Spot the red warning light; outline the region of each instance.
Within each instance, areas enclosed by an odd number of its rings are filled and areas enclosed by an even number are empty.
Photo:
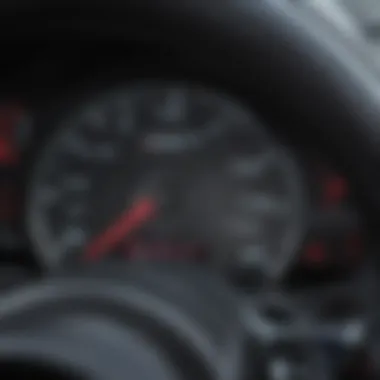
[[[16,152],[11,142],[10,142],[5,139],[0,137],[0,164],[4,164],[8,165],[16,163],[18,159]]]
[[[304,250],[304,259],[307,264],[312,265],[319,265],[323,264],[327,261],[328,257],[328,253],[327,248],[324,242],[319,241],[315,241],[307,244]]]
[[[348,197],[349,193],[349,187],[347,181],[343,178],[339,176],[332,176],[324,180],[323,191],[323,204],[327,207],[331,207],[336,206],[342,203]]]

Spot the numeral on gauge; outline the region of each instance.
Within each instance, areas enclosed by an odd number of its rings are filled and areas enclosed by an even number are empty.
[[[258,155],[251,154],[242,156],[233,157],[228,164],[228,171],[234,176],[238,178],[244,178],[253,179],[263,175],[273,162],[273,153],[268,151]]]
[[[239,202],[242,208],[250,212],[265,214],[272,216],[276,216],[281,217],[289,215],[291,212],[291,206],[289,203],[276,198],[276,196],[272,196],[268,194],[253,193],[240,197],[239,198]]]

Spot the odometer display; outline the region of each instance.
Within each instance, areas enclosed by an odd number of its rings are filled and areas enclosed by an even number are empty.
[[[136,252],[144,252],[143,257],[153,257],[160,246],[160,257],[179,257],[206,254],[212,262],[247,268],[258,267],[271,276],[277,276],[284,271],[296,252],[302,238],[306,204],[303,186],[295,159],[277,143],[259,123],[250,110],[231,98],[200,86],[169,82],[143,82],[105,93],[81,105],[63,121],[38,158],[28,195],[28,229],[38,255],[47,267],[52,268],[65,263],[104,258],[109,256],[140,257]]]

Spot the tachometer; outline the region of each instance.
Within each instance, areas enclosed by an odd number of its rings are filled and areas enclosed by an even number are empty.
[[[169,82],[143,82],[106,93],[82,105],[64,120],[38,159],[29,191],[28,204],[28,229],[37,253],[45,265],[51,268],[70,262],[98,260],[117,255],[135,259],[179,257],[194,258],[205,257],[212,262],[242,268],[259,268],[272,277],[282,274],[296,252],[303,236],[306,205],[303,183],[294,157],[272,138],[249,110],[231,98],[200,86]]]

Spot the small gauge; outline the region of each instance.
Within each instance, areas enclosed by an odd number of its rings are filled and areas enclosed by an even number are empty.
[[[15,258],[14,254],[20,252],[25,246],[25,238],[22,232],[22,205],[23,201],[21,193],[22,186],[21,171],[20,167],[22,150],[27,142],[27,136],[26,132],[29,128],[28,118],[26,109],[16,102],[7,101],[0,104],[0,239],[1,259]]]
[[[338,171],[319,159],[309,157],[305,160],[308,164],[307,170],[311,193],[311,211],[309,215],[309,226],[300,255],[300,259],[294,271],[295,275],[290,277],[296,282],[300,281],[301,285],[308,282],[314,283],[318,281],[336,280],[354,273],[360,265],[364,263],[363,259],[369,247],[369,236],[361,213],[355,201],[351,187],[347,179]]]
[[[197,257],[206,255],[211,262],[246,269],[258,267],[273,277],[283,272],[295,255],[303,237],[307,206],[302,179],[295,158],[281,145],[273,139],[248,108],[227,96],[200,86],[169,82],[144,82],[106,93],[80,106],[64,120],[37,160],[32,180],[29,185],[27,226],[37,254],[44,265],[51,268],[70,262],[98,260],[117,255],[124,257]]]

